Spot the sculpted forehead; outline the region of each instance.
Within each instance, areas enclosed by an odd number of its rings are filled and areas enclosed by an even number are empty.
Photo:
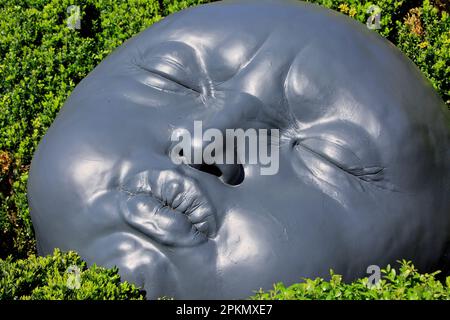
[[[155,45],[171,41],[181,42],[193,48],[207,68],[210,75],[217,82],[222,82],[232,77],[240,68],[246,64],[267,39],[274,25],[277,21],[277,15],[271,17],[266,13],[270,8],[266,6],[261,6],[261,10],[256,11],[254,8],[243,5],[225,5],[221,3],[220,7],[213,4],[198,7],[193,10],[189,9],[166,18],[156,26],[145,31],[142,37],[147,41],[135,44],[143,49],[144,54],[153,49]]]
[[[184,52],[186,64],[201,66],[190,71],[199,75],[201,67],[210,81],[219,89],[238,90],[252,94],[267,104],[277,106],[280,100],[287,99],[293,112],[303,121],[311,121],[329,114],[345,118],[361,111],[373,113],[375,118],[386,117],[386,112],[400,111],[400,102],[392,109],[393,102],[404,98],[405,92],[415,95],[414,85],[410,84],[412,76],[420,82],[424,81],[388,42],[363,26],[358,23],[331,11],[325,11],[317,6],[295,2],[288,7],[281,1],[275,3],[270,1],[245,1],[240,3],[230,2],[219,6],[212,4],[175,14],[141,34],[134,43],[144,57]],[[380,131],[375,119],[370,124],[373,135]]]

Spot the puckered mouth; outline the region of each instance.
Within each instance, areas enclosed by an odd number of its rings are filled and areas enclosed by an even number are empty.
[[[172,170],[150,170],[140,172],[132,176],[121,185],[121,189],[123,198],[120,204],[122,216],[131,227],[138,230],[158,243],[169,246],[192,246],[200,244],[215,236],[217,231],[216,213],[208,198],[203,194],[195,181]]]

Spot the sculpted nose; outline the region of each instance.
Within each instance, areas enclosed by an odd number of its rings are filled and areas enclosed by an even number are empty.
[[[205,104],[204,112],[199,115],[203,123],[204,130],[211,128],[215,128],[224,131],[228,129],[244,128],[254,126],[257,121],[264,121],[264,113],[266,110],[261,100],[249,94],[230,90],[231,91],[224,91],[216,92],[213,99],[208,100]]]
[[[244,168],[240,161],[245,155],[238,154],[237,142],[235,138],[230,135],[230,130],[240,129],[244,130],[260,126],[264,121],[262,114],[262,105],[259,100],[246,94],[239,94],[231,92],[221,92],[205,104],[205,109],[187,122],[185,128],[177,128],[172,132],[171,143],[171,148],[169,155],[174,162],[181,165],[188,165],[193,168],[216,177],[226,184],[235,186],[241,184],[245,178]],[[229,142],[233,139],[233,144]]]

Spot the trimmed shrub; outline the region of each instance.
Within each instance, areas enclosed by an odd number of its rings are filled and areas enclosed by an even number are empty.
[[[0,300],[102,300],[145,299],[145,293],[132,284],[120,281],[117,268],[107,269],[93,265],[87,269],[86,263],[74,252],[63,253],[59,250],[55,250],[53,254],[45,257],[37,257],[32,255],[27,259],[14,261],[10,256],[5,260],[0,260]],[[359,279],[351,283],[343,283],[341,275],[335,274],[331,271],[329,281],[321,278],[311,279],[302,279],[302,282],[286,287],[281,283],[275,284],[273,290],[265,291],[259,290],[250,300],[384,300],[450,300],[450,276],[445,279],[445,284],[436,278],[439,272],[420,274],[411,262],[401,260],[399,271],[389,266],[381,271],[382,277],[377,283],[369,285],[369,278]]]
[[[163,7],[163,15],[166,16],[170,14],[174,13],[192,6],[194,6],[207,3],[213,2],[215,1],[205,0],[164,0],[162,1]]]
[[[383,36],[392,39],[395,32],[394,28],[396,19],[401,13],[403,8],[406,4],[407,1],[403,0],[380,0],[376,1],[356,0],[305,0],[308,2],[312,2],[337,11],[347,15],[365,24],[371,15],[379,12],[374,12],[370,13],[368,12],[371,6],[377,6],[380,10],[380,29],[376,30]],[[408,1],[411,3],[416,1]]]
[[[63,253],[56,249],[53,254],[45,257],[37,257],[33,255],[27,259],[14,261],[10,256],[5,260],[0,260],[0,300],[114,300],[134,299],[143,300],[146,294],[127,282],[121,282],[117,268],[107,269],[94,265],[89,268],[86,267],[86,263],[74,252]]]
[[[398,30],[398,36],[397,47],[401,50],[417,64],[421,70],[428,78],[447,104],[450,106],[450,16],[448,12],[444,11],[439,12],[437,8],[430,4],[430,1],[425,0],[420,7],[410,9],[402,21],[396,21],[396,25]]]
[[[360,279],[348,284],[342,282],[342,276],[335,274],[331,271],[329,282],[321,278],[311,279],[304,279],[303,282],[287,287],[280,283],[274,285],[274,290],[264,291],[260,290],[256,295],[250,298],[254,300],[373,300],[450,300],[450,276],[446,278],[445,285],[435,278],[439,271],[431,274],[420,274],[411,262],[402,261],[398,272],[389,266],[381,271],[382,275],[381,280],[373,284],[369,285],[369,278]]]

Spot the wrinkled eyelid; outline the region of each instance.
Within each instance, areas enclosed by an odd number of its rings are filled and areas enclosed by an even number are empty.
[[[376,175],[382,173],[383,169],[379,164],[373,164],[373,159],[363,159],[360,157],[352,150],[350,148],[322,138],[320,137],[309,137],[307,138],[297,139],[294,143],[294,148],[300,148],[321,158],[325,161],[329,162],[341,169],[356,176],[363,176]]]
[[[138,64],[150,66],[152,61],[159,63],[163,62],[168,64],[176,70],[182,72],[189,81],[189,87],[194,86],[193,91],[201,93],[204,96],[210,96],[214,94],[215,86],[209,75],[208,69],[204,59],[204,55],[200,49],[184,41],[178,40],[168,40],[153,45],[152,47],[145,49],[140,47],[137,51],[137,56]],[[178,83],[183,82],[184,79],[176,79]],[[197,77],[192,77],[193,73]]]
[[[188,78],[188,73],[186,68],[179,62],[171,58],[167,57],[153,57],[146,59],[137,63],[137,66],[148,72],[157,74],[159,76],[168,78],[170,80],[174,80],[175,77],[182,78]]]
[[[177,69],[172,72],[169,70],[163,70],[164,68],[159,67],[154,67],[153,64],[149,64],[147,63],[144,65],[137,63],[136,65],[140,68],[151,74],[155,75],[162,79],[164,79],[182,87],[185,89],[193,91],[199,94],[203,93],[200,85],[192,81],[185,69],[181,69],[181,64],[177,63],[170,66],[171,67],[176,66]],[[165,66],[161,62],[161,60],[156,60],[160,65]],[[182,74],[174,75],[172,74],[179,72],[180,70]]]
[[[356,153],[342,143],[342,140],[329,138],[330,139],[325,139],[321,137],[311,137],[307,138],[299,139],[299,143],[311,149],[321,150],[327,155],[331,157],[338,158],[340,157],[343,161],[351,163],[358,163],[362,162],[362,159],[356,155]]]
[[[149,65],[154,65],[156,69],[157,68],[159,67],[166,68],[172,68],[176,70],[176,71],[180,71],[187,74],[187,69],[184,64],[170,57],[164,56],[161,56],[157,57],[153,57],[147,60],[148,63],[149,61]]]

